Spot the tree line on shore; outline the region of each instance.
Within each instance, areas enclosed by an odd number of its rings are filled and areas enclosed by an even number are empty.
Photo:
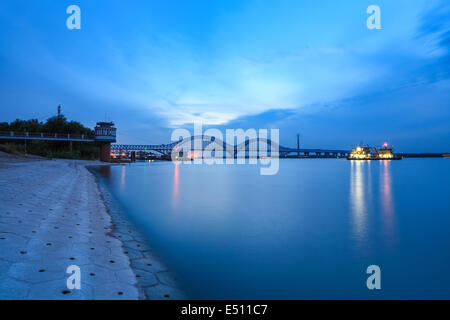
[[[69,142],[59,141],[49,141],[29,140],[25,142],[24,140],[5,140],[0,143],[0,151],[21,155],[27,153],[52,158],[85,159],[98,159],[99,153],[99,149],[96,143],[77,142],[73,142],[71,149]],[[93,130],[84,126],[80,123],[75,121],[68,121],[64,115],[59,115],[48,119],[45,123],[41,122],[36,119],[26,120],[22,120],[18,119],[12,122],[0,122],[0,132],[8,132],[12,131],[16,132],[45,133],[54,133],[79,135],[83,134],[89,136],[94,135]]]

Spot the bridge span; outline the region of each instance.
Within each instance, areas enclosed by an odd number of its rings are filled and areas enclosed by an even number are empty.
[[[156,152],[164,156],[169,156],[181,146],[184,150],[193,152],[198,151],[205,151],[206,147],[213,143],[221,150],[237,156],[239,152],[258,152],[262,141],[270,153],[272,146],[276,144],[270,140],[266,139],[247,140],[237,145],[232,146],[222,141],[215,140],[214,137],[206,136],[202,136],[200,137],[191,137],[187,139],[167,144],[152,145],[138,144],[111,144],[111,151],[113,153],[120,154],[124,152]],[[348,150],[329,149],[305,148],[301,149],[284,147],[285,146],[278,145],[278,153],[279,157],[321,157],[326,158],[347,157],[350,151]],[[201,139],[202,143],[201,148],[196,147],[194,140],[196,139]],[[182,145],[188,144],[187,147]],[[195,145],[191,145],[193,141]]]

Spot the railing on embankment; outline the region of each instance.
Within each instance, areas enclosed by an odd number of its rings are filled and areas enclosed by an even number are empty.
[[[94,136],[92,135],[76,134],[54,133],[27,132],[16,132],[11,131],[7,132],[0,132],[0,139],[5,140],[36,140],[59,141],[72,141],[87,142],[91,142],[95,141]]]

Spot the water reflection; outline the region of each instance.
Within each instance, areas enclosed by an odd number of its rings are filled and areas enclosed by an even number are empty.
[[[367,161],[317,160],[305,161],[283,159],[282,168],[277,175],[262,177],[252,166],[191,166],[162,162],[152,166],[126,165],[125,188],[123,193],[119,188],[123,170],[121,166],[111,166],[111,182],[106,185],[127,210],[127,214],[144,232],[156,254],[166,261],[170,270],[177,274],[189,297],[195,299],[308,299],[371,299],[375,297],[365,286],[365,268],[372,263],[388,269],[389,282],[375,298],[396,298],[403,299],[424,297],[449,298],[450,280],[441,278],[450,263],[450,257],[444,249],[450,247],[450,215],[448,214],[450,187],[446,179],[450,174],[447,160],[407,160],[386,162],[376,161]],[[432,214],[422,214],[433,203]],[[414,268],[405,269],[405,261],[414,264]],[[432,186],[431,191],[424,186],[425,182]],[[411,172],[420,172],[417,176],[411,177]],[[392,232],[393,245],[387,233]],[[419,193],[421,198],[410,196]]]
[[[120,189],[122,192],[125,188],[126,173],[126,169],[125,166],[123,166],[121,167],[120,184]]]
[[[173,182],[172,201],[172,205],[173,209],[177,209],[178,202],[179,198],[179,165],[177,162],[174,166],[174,175]]]
[[[375,226],[376,221],[380,219],[382,224],[380,229],[377,233],[381,232],[383,241],[391,247],[395,229],[394,219],[395,215],[394,202],[392,191],[391,162],[386,160],[373,163],[369,161],[351,161],[350,184],[350,203],[351,219],[353,236],[356,241],[357,246],[363,247],[369,238],[368,232],[371,225]],[[371,166],[379,166],[379,180],[372,181],[371,170]],[[371,189],[379,184],[379,193]],[[374,195],[378,198],[373,199]]]
[[[357,161],[351,160],[350,185],[350,204],[352,215],[353,235],[357,241],[359,246],[363,245],[363,243],[367,236],[367,197],[369,196],[366,191],[364,171],[368,166],[366,161]]]
[[[109,182],[111,178],[111,167],[109,166],[97,166],[99,167],[95,167],[95,170],[100,173],[101,176]]]
[[[386,161],[382,161],[380,168],[380,198],[382,214],[383,228],[385,235],[385,239],[392,242],[392,237],[394,233],[394,219],[395,215],[394,202],[392,192],[392,181],[390,169],[391,164],[390,161],[384,160]]]

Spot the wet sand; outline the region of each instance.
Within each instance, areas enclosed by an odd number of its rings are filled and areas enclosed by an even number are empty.
[[[145,241],[133,227],[113,206],[113,199],[108,199],[110,195],[98,185],[93,174],[86,169],[86,165],[101,165],[101,162],[72,160],[46,160],[38,158],[24,158],[0,153],[0,299],[176,299],[184,297],[178,289],[173,277],[152,253]],[[66,282],[71,275],[65,272],[70,265],[79,266],[81,271],[81,289],[68,289]]]

